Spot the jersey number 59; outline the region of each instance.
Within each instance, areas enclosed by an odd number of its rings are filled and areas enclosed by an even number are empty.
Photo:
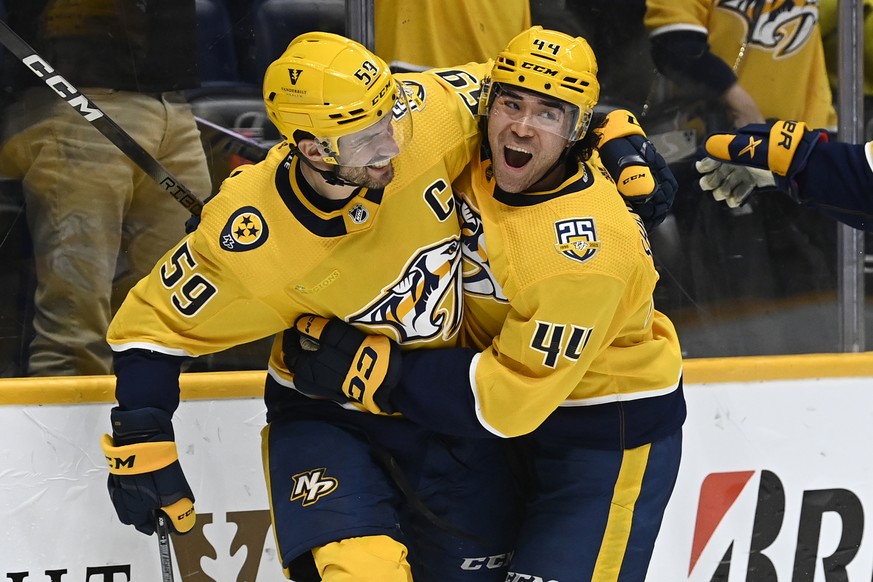
[[[175,309],[185,317],[193,317],[217,292],[216,286],[205,277],[195,272],[197,264],[188,246],[188,241],[185,241],[171,256],[169,260],[160,267],[161,280],[166,289],[173,290],[170,299]]]

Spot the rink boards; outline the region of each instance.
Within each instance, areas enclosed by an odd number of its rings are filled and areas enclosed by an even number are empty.
[[[867,517],[873,497],[873,353],[692,360],[686,362],[686,394],[690,414],[685,426],[684,455],[677,486],[667,511],[647,582],[772,581],[870,580],[873,575],[873,524]],[[0,579],[15,582],[145,582],[160,580],[157,541],[119,523],[107,498],[105,460],[98,441],[107,430],[114,378],[108,377],[49,379],[7,379],[0,382]],[[193,582],[284,581],[276,557],[260,460],[260,431],[265,421],[260,396],[264,372],[183,374],[183,401],[174,419],[181,462],[197,499],[198,522],[192,534],[174,539],[176,579]]]

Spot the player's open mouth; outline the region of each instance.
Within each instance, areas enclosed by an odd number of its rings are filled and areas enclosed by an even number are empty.
[[[380,169],[385,167],[390,163],[390,159],[382,162],[371,164],[369,167],[376,169]]]
[[[531,153],[523,149],[509,146],[504,146],[504,159],[507,165],[513,168],[520,168],[526,165],[532,157]]]

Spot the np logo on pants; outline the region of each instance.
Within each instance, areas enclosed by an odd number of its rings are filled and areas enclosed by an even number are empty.
[[[331,493],[338,487],[338,483],[337,479],[325,476],[326,468],[318,468],[292,476],[293,485],[290,501],[302,500],[302,505],[307,506],[313,504],[323,497]]]

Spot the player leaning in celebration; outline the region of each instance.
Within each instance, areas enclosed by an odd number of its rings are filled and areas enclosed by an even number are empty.
[[[709,157],[697,162],[696,167],[701,174],[700,187],[712,191],[715,200],[723,200],[731,207],[741,206],[755,190],[778,190],[786,193],[797,203],[809,206],[856,229],[873,231],[873,141],[862,144],[849,144],[830,140],[826,130],[812,129],[802,122],[782,120],[765,124],[752,124],[733,132],[710,135],[704,144]]]
[[[108,340],[114,350],[118,405],[111,412],[113,435],[103,440],[110,466],[109,491],[120,520],[150,534],[156,510],[167,512],[179,533],[192,528],[194,497],[178,462],[171,417],[179,403],[179,370],[186,358],[216,351],[287,330],[303,312],[334,316],[390,334],[411,350],[455,346],[461,321],[461,301],[459,220],[450,185],[470,160],[477,144],[476,99],[484,65],[393,77],[386,64],[359,44],[332,34],[310,33],[297,37],[265,73],[264,94],[268,114],[285,138],[262,163],[237,169],[205,207],[199,227],[172,249],[131,292],[110,326]],[[263,432],[264,460],[276,541],[286,573],[298,582],[317,580],[425,581],[502,582],[506,576],[500,556],[512,550],[515,530],[511,481],[502,448],[481,440],[437,436],[401,418],[371,415],[324,400],[312,400],[295,391],[282,359],[282,334],[277,334],[265,390],[268,425]],[[114,461],[136,457],[135,466]]]
[[[480,99],[480,112],[486,127],[480,157],[455,184],[463,219],[465,328],[472,349],[463,347],[401,353],[381,337],[367,336],[339,319],[306,316],[296,323],[303,349],[288,354],[299,390],[343,401],[357,401],[373,412],[399,411],[424,426],[455,435],[486,437],[519,437],[511,441],[528,471],[525,516],[507,580],[552,580],[643,581],[681,457],[681,428],[686,414],[679,343],[672,323],[654,308],[652,294],[658,277],[641,220],[628,211],[591,152],[597,137],[588,127],[599,92],[595,57],[585,40],[536,27],[514,38],[497,59]],[[611,115],[601,131],[604,139],[627,132],[633,118]]]

